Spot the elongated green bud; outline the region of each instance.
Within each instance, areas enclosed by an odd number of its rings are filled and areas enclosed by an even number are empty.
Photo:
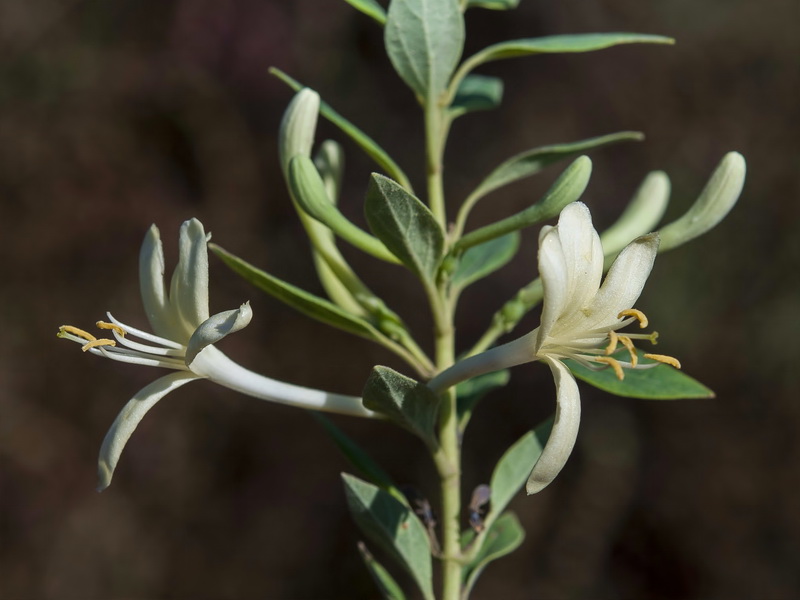
[[[311,89],[305,88],[297,93],[285,111],[279,130],[279,157],[284,175],[288,176],[289,163],[292,158],[299,155],[310,158],[316,129],[320,103],[319,95]]]
[[[718,224],[734,206],[739,197],[745,180],[746,164],[742,155],[736,152],[729,152],[722,160],[696,201],[684,215],[660,230],[661,244],[660,248],[661,252],[677,247],[707,232]]]
[[[667,175],[661,171],[655,171],[648,174],[637,190],[633,198],[617,221],[600,235],[602,245],[605,256],[614,256],[632,241],[637,238],[653,231],[665,212],[669,200],[670,190],[670,181]]]

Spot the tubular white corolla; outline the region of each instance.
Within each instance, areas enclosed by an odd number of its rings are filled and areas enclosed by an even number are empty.
[[[612,368],[619,379],[624,379],[624,369],[650,368],[665,363],[680,368],[679,362],[671,357],[658,354],[644,354],[652,363],[641,363],[634,344],[635,339],[656,340],[657,334],[622,334],[617,331],[637,322],[642,329],[649,324],[645,314],[633,308],[651,271],[660,241],[656,233],[639,237],[624,248],[610,269],[602,285],[603,250],[599,237],[592,225],[589,209],[579,201],[562,209],[557,227],[543,227],[539,239],[538,269],[545,289],[540,327],[518,339],[457,363],[430,381],[428,386],[438,393],[462,381],[481,374],[539,360],[546,362],[553,373],[557,391],[556,417],[550,437],[526,484],[529,494],[538,492],[553,480],[567,460],[576,440],[580,416],[580,398],[576,381],[563,361],[572,359],[592,369]],[[619,345],[627,349],[628,361],[613,356]]]
[[[141,419],[166,394],[190,381],[206,379],[255,398],[305,408],[368,417],[377,415],[364,408],[360,398],[311,389],[278,381],[253,372],[237,364],[214,346],[220,340],[248,325],[253,315],[248,302],[238,308],[209,316],[208,301],[208,278],[207,237],[200,221],[193,219],[182,224],[179,242],[179,261],[172,278],[169,293],[165,289],[163,251],[158,229],[153,225],[146,236],[140,254],[140,284],[143,303],[154,334],[124,324],[108,314],[109,322],[99,321],[96,326],[110,333],[111,337],[99,338],[79,328],[65,325],[60,328],[58,336],[81,344],[83,351],[121,362],[164,368],[176,371],[160,378],[137,393],[125,406],[112,425],[102,445],[99,460],[99,490],[109,485],[122,450]]]

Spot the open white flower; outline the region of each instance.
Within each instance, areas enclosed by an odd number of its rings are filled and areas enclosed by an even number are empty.
[[[557,391],[557,408],[551,435],[529,478],[527,489],[529,494],[538,492],[550,483],[566,463],[576,440],[580,417],[580,397],[576,381],[563,360],[572,359],[590,368],[612,368],[619,379],[623,379],[625,368],[650,368],[662,362],[680,368],[677,359],[659,354],[644,354],[655,363],[641,364],[634,345],[635,338],[655,341],[657,334],[618,334],[618,330],[637,322],[642,329],[649,324],[644,314],[633,308],[651,271],[659,245],[658,234],[649,234],[638,238],[625,247],[611,267],[601,287],[604,256],[599,236],[593,227],[588,208],[579,201],[564,207],[556,227],[545,226],[540,233],[538,263],[544,290],[543,308],[540,327],[521,338],[459,362],[430,381],[428,385],[437,393],[474,376],[537,360],[545,361],[553,373]],[[621,344],[627,350],[630,360],[623,361],[611,356]]]
[[[154,334],[128,326],[108,314],[109,322],[98,321],[97,327],[111,332],[114,339],[98,339],[90,333],[72,326],[61,326],[58,336],[80,343],[84,351],[118,361],[170,369],[175,371],[158,379],[141,390],[127,403],[112,425],[101,446],[99,461],[99,491],[109,485],[122,450],[141,419],[166,394],[191,381],[204,378],[252,397],[300,407],[359,416],[376,416],[364,407],[360,398],[335,394],[285,383],[252,372],[235,363],[213,345],[220,340],[248,325],[253,315],[248,302],[236,309],[209,316],[207,236],[200,221],[193,219],[183,223],[180,231],[178,264],[173,274],[169,291],[165,288],[163,251],[158,229],[154,224],[147,233],[140,252],[140,282],[142,301]]]

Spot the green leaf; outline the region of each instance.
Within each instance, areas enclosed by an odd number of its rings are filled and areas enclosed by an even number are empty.
[[[396,182],[383,176],[373,173],[368,188],[365,207],[367,220],[371,230],[401,262],[427,282],[433,282],[442,257],[444,245],[444,234],[428,207],[408,192]]]
[[[385,42],[387,53],[397,73],[421,99],[432,101],[444,91],[461,56],[464,42],[464,23],[458,0],[392,0],[389,7],[385,29]]]
[[[386,12],[381,5],[374,0],[344,0],[356,9],[370,17],[376,21],[381,25],[384,25],[386,21]]]
[[[405,497],[386,472],[351,438],[338,427],[327,417],[316,411],[309,411],[310,415],[323,427],[345,457],[358,472],[368,480],[391,494],[402,503],[406,503]]]
[[[386,600],[405,600],[405,595],[400,587],[389,573],[373,556],[369,551],[363,542],[358,542],[358,548],[362,558],[373,580],[380,591],[382,597]]]
[[[613,369],[594,371],[572,361],[564,361],[576,377],[600,389],[619,396],[655,400],[666,400],[700,398],[714,398],[714,392],[693,378],[668,365],[661,365],[648,369],[624,369],[624,380],[620,381],[615,375]],[[649,364],[654,362],[643,357],[643,352],[638,349],[639,363]],[[630,355],[625,351],[614,356],[622,360],[627,360]]]
[[[523,528],[514,513],[509,512],[504,514],[493,523],[483,541],[482,546],[474,561],[464,569],[465,577],[465,588],[462,593],[463,597],[467,597],[474,586],[483,569],[491,562],[516,550],[524,542],[525,534]]]
[[[409,508],[378,487],[347,474],[342,474],[348,505],[355,521],[367,537],[377,544],[407,570],[415,580],[426,600],[433,600],[431,553],[427,530]]]
[[[593,164],[587,156],[581,156],[572,163],[559,177],[539,202],[534,204],[528,208],[502,220],[468,233],[455,243],[454,250],[460,250],[466,249],[540,222],[559,214],[564,206],[579,199],[588,184]]]
[[[416,434],[430,445],[435,444],[435,425],[438,414],[439,398],[432,390],[425,385],[384,366],[375,366],[368,378],[363,391],[363,402],[365,407],[385,415],[394,422]]]
[[[460,383],[456,386],[457,402],[457,411],[459,422],[459,426],[462,430],[478,402],[490,392],[495,389],[506,385],[510,379],[510,370],[501,370],[477,376],[464,382]]]
[[[516,494],[522,489],[541,454],[549,436],[553,421],[552,417],[527,433],[508,449],[497,464],[491,478],[490,486],[492,494],[491,499],[491,515],[496,515],[501,513]]]
[[[382,169],[391,177],[411,192],[412,187],[408,178],[402,170],[380,146],[371,138],[337,112],[326,102],[321,100],[319,110],[320,114],[349,137]],[[268,71],[296,91],[302,90],[304,85],[279,69],[272,67]]]
[[[600,50],[623,44],[637,43],[674,44],[674,39],[662,36],[632,33],[601,33],[597,34],[581,34],[561,35],[506,41],[488,47],[465,61],[472,68],[478,65],[496,60],[547,53],[576,53]]]
[[[475,7],[493,10],[507,10],[516,8],[519,4],[519,0],[468,0],[467,5],[469,9]]]
[[[460,259],[452,279],[452,285],[457,288],[462,289],[506,265],[516,254],[518,250],[521,236],[518,232],[512,232],[506,235],[475,246],[467,250]]]
[[[385,261],[395,263],[400,263],[398,259],[391,253],[381,241],[356,226],[341,213],[328,196],[324,183],[312,160],[302,155],[298,155],[291,159],[289,166],[288,183],[293,196],[305,212],[329,228],[340,237],[366,253]]]
[[[354,316],[332,303],[284,281],[261,270],[214,244],[209,244],[209,248],[218,256],[235,272],[255,286],[302,313],[312,318],[332,326],[374,341],[379,341],[381,335],[372,325],[363,319]]]
[[[535,148],[516,155],[507,160],[493,170],[480,184],[470,196],[473,202],[478,199],[501,187],[531,176],[539,172],[548,166],[559,161],[605,145],[625,141],[642,141],[644,137],[643,133],[632,131],[624,131],[616,133],[592,138],[570,143],[551,145]]]
[[[469,112],[494,109],[498,107],[502,100],[504,85],[500,78],[480,75],[468,75],[461,81],[449,109],[452,119]]]

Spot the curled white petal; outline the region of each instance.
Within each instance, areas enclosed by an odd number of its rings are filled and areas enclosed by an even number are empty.
[[[539,459],[532,470],[526,485],[526,490],[529,495],[539,492],[552,482],[562,469],[569,457],[576,441],[579,427],[581,409],[579,392],[576,381],[566,366],[558,360],[545,359],[550,367],[553,374],[556,386],[557,404],[554,423],[550,435]]]
[[[248,301],[238,309],[221,312],[214,315],[205,320],[193,333],[187,346],[185,364],[190,367],[198,354],[207,347],[218,342],[225,337],[242,329],[250,323],[253,313]]]
[[[183,323],[187,340],[198,326],[209,318],[208,265],[207,237],[201,222],[194,218],[183,223],[180,230],[179,243],[179,261],[171,279],[170,302],[174,319]]]
[[[165,267],[163,249],[159,231],[156,225],[152,225],[145,236],[140,250],[139,265],[140,292],[146,315],[154,331],[159,332],[166,337],[175,338],[183,329],[174,325],[171,315],[168,298],[164,283],[164,277]]]
[[[179,371],[160,378],[148,385],[137,393],[123,408],[113,423],[104,439],[100,451],[98,466],[99,483],[97,490],[101,491],[108,487],[111,481],[120,456],[128,440],[139,423],[148,411],[162,398],[168,393],[189,382],[201,378],[192,373]]]
[[[651,272],[659,248],[659,234],[653,233],[636,239],[622,251],[611,267],[602,286],[591,304],[584,313],[585,317],[583,329],[588,330],[609,326],[618,321],[618,315],[621,311],[631,308],[638,299]]]

